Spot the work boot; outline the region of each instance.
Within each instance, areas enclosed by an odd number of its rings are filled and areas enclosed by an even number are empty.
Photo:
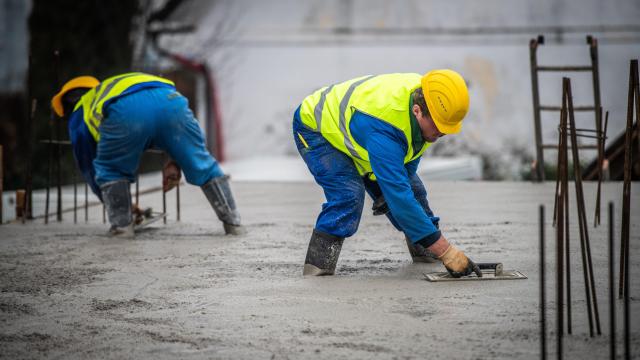
[[[214,178],[200,187],[203,191],[220,221],[222,221],[225,232],[225,234],[238,235],[244,234],[244,229],[241,225],[239,212],[237,211],[235,202],[229,185],[228,176],[223,176]]]
[[[303,271],[303,275],[317,276],[326,275],[333,275],[335,271],[336,266],[343,242],[344,238],[339,237],[324,233],[314,229],[310,241],[306,257]]]
[[[134,233],[131,204],[131,198],[128,180],[116,180],[104,184],[100,187],[104,204],[106,209],[111,226],[109,233],[113,236],[128,238],[133,238]]]
[[[440,261],[436,255],[432,252],[426,248],[419,244],[413,244],[409,238],[405,235],[405,239],[411,256],[414,263],[419,263],[417,262],[426,263],[435,263]]]

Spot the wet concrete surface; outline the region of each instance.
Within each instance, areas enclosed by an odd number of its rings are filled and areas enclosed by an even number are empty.
[[[368,199],[359,232],[345,241],[335,277],[302,278],[302,267],[311,231],[324,196],[314,183],[275,183],[241,182],[232,184],[249,234],[238,237],[227,237],[198,187],[182,186],[182,222],[176,222],[174,213],[169,215],[169,224],[156,223],[132,240],[108,238],[99,206],[91,208],[90,223],[74,225],[68,213],[63,223],[8,224],[0,227],[0,357],[70,359],[101,358],[204,359],[412,359],[435,358],[458,359],[539,359],[539,310],[538,203],[547,205],[548,311],[549,353],[555,352],[554,230],[551,225],[554,183],[446,182],[426,183],[432,208],[440,216],[443,233],[478,262],[502,261],[506,269],[517,269],[530,277],[526,280],[443,283],[428,283],[422,273],[444,270],[439,264],[412,264],[402,236],[382,217],[372,217]],[[591,359],[608,357],[607,239],[605,211],[601,227],[592,228],[596,184],[586,183],[585,195],[603,336],[588,337],[575,205],[572,210],[573,335],[565,338],[566,358]],[[640,196],[634,183],[632,196],[631,261],[632,287],[632,357],[640,357],[639,255],[640,251]],[[622,189],[620,182],[605,184],[603,202],[615,201],[618,240]],[[141,205],[161,209],[161,197],[158,193],[141,196]],[[622,325],[622,302],[618,301],[618,324]],[[173,196],[169,195],[169,210],[173,210]]]

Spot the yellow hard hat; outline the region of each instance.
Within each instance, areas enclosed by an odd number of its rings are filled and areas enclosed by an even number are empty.
[[[427,107],[434,122],[439,131],[445,134],[451,134],[458,133],[461,129],[463,120],[469,108],[469,99],[468,90],[464,80],[461,75],[454,71],[449,69],[442,69],[428,72],[421,78],[421,84]]]
[[[79,88],[91,88],[95,87],[99,85],[99,81],[95,78],[91,76],[80,76],[70,80],[64,84],[61,90],[53,97],[51,101],[51,105],[54,111],[57,115],[61,117],[64,115],[64,111],[62,103],[62,99],[65,94],[70,91]]]

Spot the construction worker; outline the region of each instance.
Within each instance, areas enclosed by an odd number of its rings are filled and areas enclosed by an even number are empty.
[[[318,184],[323,188],[326,200],[318,217],[310,240],[303,271],[303,275],[330,275],[334,273],[344,238],[352,236],[358,228],[366,191],[374,200],[374,215],[385,214],[397,229],[404,232],[413,261],[433,262],[440,260],[452,276],[459,277],[475,273],[482,276],[479,268],[459,249],[447,241],[438,227],[439,218],[435,216],[429,207],[426,190],[416,172],[421,156],[428,147],[444,135],[459,133],[469,105],[468,90],[462,77],[456,72],[447,69],[430,71],[426,74],[402,73],[365,76],[321,88],[305,98],[295,112],[293,122],[293,136],[298,150]]]
[[[132,208],[130,190],[130,183],[134,181],[142,153],[149,148],[158,148],[168,153],[172,159],[163,168],[163,190],[168,191],[180,181],[180,168],[184,172],[187,182],[201,187],[217,216],[222,221],[226,234],[238,234],[242,232],[240,219],[229,184],[228,177],[224,175],[217,162],[207,151],[200,127],[188,105],[187,99],[177,92],[173,82],[163,78],[136,72],[111,77],[101,82],[90,76],[81,76],[68,81],[51,101],[54,112],[59,116],[68,120],[69,133],[77,165],[93,191],[105,204],[111,226],[110,234],[128,237],[133,236]]]

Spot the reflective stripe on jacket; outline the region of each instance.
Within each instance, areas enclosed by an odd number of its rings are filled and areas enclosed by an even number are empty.
[[[371,75],[349,80],[341,83],[322,88],[318,90],[303,100],[300,111],[301,121],[310,128],[320,132],[333,146],[353,159],[360,174],[369,176],[374,179],[368,153],[352,136],[349,124],[353,115],[357,111],[392,125],[403,133],[407,141],[407,152],[404,158],[405,164],[421,156],[430,144],[426,141],[420,150],[415,152],[412,146],[412,131],[410,115],[410,98],[413,91],[421,86],[421,75],[412,73],[395,73],[397,74]]]
[[[103,81],[96,87],[86,93],[75,106],[74,111],[82,107],[83,114],[86,125],[96,142],[100,139],[99,127],[103,117],[103,111],[105,104],[114,99],[127,93],[127,90],[136,85],[149,82],[158,82],[174,86],[172,81],[159,77],[143,73],[135,72],[114,76]]]

